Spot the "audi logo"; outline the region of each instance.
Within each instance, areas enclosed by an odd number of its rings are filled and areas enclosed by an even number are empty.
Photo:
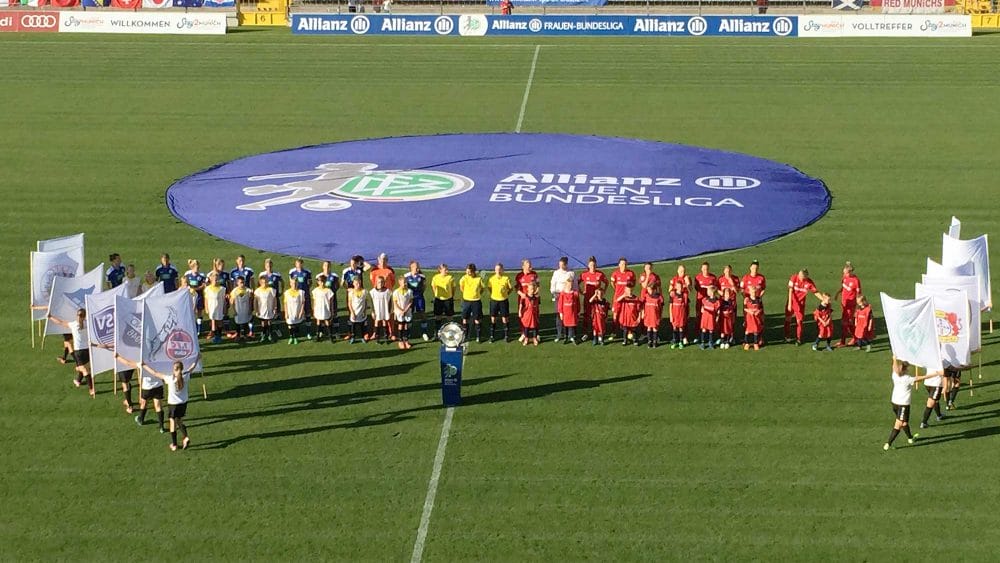
[[[57,23],[57,18],[53,15],[42,15],[30,14],[21,16],[20,21],[20,26],[24,28],[32,28],[39,29],[56,27]]]

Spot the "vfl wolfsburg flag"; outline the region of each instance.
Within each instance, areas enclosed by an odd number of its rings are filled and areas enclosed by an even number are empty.
[[[33,320],[42,320],[46,318],[53,282],[57,277],[76,277],[84,274],[83,247],[62,250],[50,251],[31,252],[30,258],[31,264],[31,307]]]
[[[82,276],[70,278],[64,277],[56,277],[53,282],[48,307],[48,314],[65,322],[71,322],[76,320],[78,309],[86,308],[86,296],[100,293],[103,276],[103,263],[96,268],[86,273]],[[46,321],[44,335],[59,334],[69,334],[70,330],[66,327]]]
[[[188,293],[183,291],[177,291],[165,295],[149,297],[142,301],[143,310],[141,322],[142,332],[141,362],[162,373],[169,373],[175,361],[182,361],[187,369],[200,352],[195,315]],[[201,370],[200,360],[196,369]]]
[[[899,359],[926,368],[929,372],[942,371],[943,365],[937,334],[937,329],[932,298],[928,297],[911,300],[896,300],[881,292],[883,311],[893,353]]]
[[[960,240],[943,234],[942,251],[942,265],[947,266],[959,266],[971,261],[975,264],[975,275],[979,280],[979,296],[983,310],[992,308],[988,244],[988,238],[986,234],[971,240]]]
[[[966,276],[975,276],[975,264],[971,262],[956,266],[944,266],[927,257],[926,274],[929,277]]]
[[[115,300],[116,296],[126,296],[128,288],[123,284],[109,290],[85,296],[87,315],[87,327],[90,344],[91,371],[94,375],[115,369],[114,346],[114,340]]]

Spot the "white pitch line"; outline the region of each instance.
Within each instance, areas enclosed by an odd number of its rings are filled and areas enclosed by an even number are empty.
[[[535,73],[536,67],[541,45],[536,45],[530,68],[529,74],[521,104],[518,118],[514,132],[516,133],[520,133],[522,128],[526,108]]]
[[[420,563],[425,544],[431,516],[433,509],[440,476],[445,456],[454,411],[454,407],[447,407],[445,416],[435,457],[431,476],[429,481],[421,518],[411,558],[411,563]]]

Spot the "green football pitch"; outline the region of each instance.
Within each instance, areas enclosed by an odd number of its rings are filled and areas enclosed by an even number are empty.
[[[409,560],[414,551],[444,422],[435,345],[421,343],[406,352],[373,344],[317,343],[205,347],[207,400],[192,400],[187,417],[194,449],[172,454],[153,424],[138,429],[113,395],[109,375],[99,376],[95,401],[71,385],[72,369],[54,362],[61,340],[31,349],[28,326],[28,253],[39,239],[85,231],[89,268],[114,251],[144,271],[166,250],[177,262],[244,253],[258,269],[264,254],[216,239],[174,220],[164,204],[165,187],[189,173],[242,155],[345,139],[445,132],[513,131],[523,116],[522,131],[594,134],[661,140],[743,152],[789,163],[826,182],[834,196],[831,212],[812,226],[771,243],[712,257],[714,270],[759,259],[775,288],[804,265],[823,291],[835,291],[844,259],[854,261],[868,295],[911,296],[927,257],[940,258],[940,237],[953,213],[963,220],[963,235],[997,234],[1000,34],[963,40],[574,39],[561,41],[294,37],[279,30],[234,33],[214,39],[3,34],[0,74],[0,225],[0,335],[5,367],[0,385],[0,560]],[[948,419],[923,431],[915,446],[881,451],[891,424],[888,345],[882,330],[872,352],[813,353],[808,347],[777,344],[757,352],[473,344],[466,363],[465,404],[454,411],[422,554],[426,561],[477,560],[989,560],[1000,552],[995,516],[999,505],[998,333],[985,334],[982,375]],[[770,341],[780,341],[782,289],[767,302]],[[528,101],[521,112],[532,57],[541,45]],[[923,392],[914,393],[917,419]],[[292,258],[275,256],[286,271]]]

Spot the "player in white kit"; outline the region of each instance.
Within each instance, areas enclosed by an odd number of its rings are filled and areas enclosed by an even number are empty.
[[[262,273],[259,278],[259,286],[253,291],[254,309],[254,313],[260,322],[260,343],[275,341],[275,337],[272,331],[272,322],[275,318],[277,313],[277,298],[276,291],[268,282],[266,275]]]
[[[237,277],[235,280],[235,285],[229,297],[229,301],[232,306],[236,328],[238,342],[242,343],[251,332],[250,322],[252,322],[253,302],[253,292],[246,285],[244,277]]]
[[[883,445],[883,450],[888,451],[901,430],[907,435],[908,443],[912,444],[917,436],[911,433],[908,423],[910,414],[911,396],[912,387],[917,382],[940,375],[939,373],[915,377],[908,373],[909,367],[908,362],[899,361],[893,356],[891,377],[893,385],[891,400],[892,409],[895,417],[894,426],[890,433],[888,441]]]
[[[334,292],[326,285],[327,279],[326,274],[319,274],[316,279],[315,286],[311,293],[312,314],[316,327],[316,342],[323,340],[324,333],[330,337],[331,342],[335,341],[331,330],[331,320],[333,316],[334,305],[333,307]]]
[[[397,324],[397,333],[399,336],[398,348],[402,349],[408,349],[412,347],[409,341],[409,326],[412,319],[412,313],[414,298],[413,293],[410,289],[405,278],[401,277],[398,282],[398,288],[394,291],[392,295],[394,318]]]
[[[374,322],[374,335],[378,340],[378,344],[384,344],[389,342],[389,322],[391,321],[392,301],[392,291],[386,287],[386,278],[381,276],[375,280],[375,288],[371,289],[372,309],[372,314]]]

